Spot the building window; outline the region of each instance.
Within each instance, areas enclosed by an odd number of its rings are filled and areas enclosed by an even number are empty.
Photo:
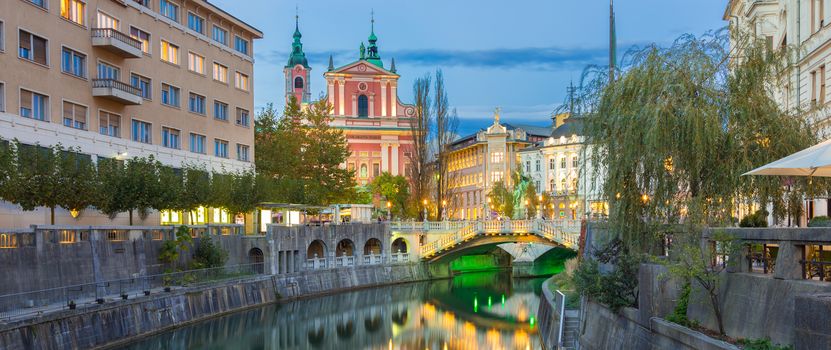
[[[103,111],[99,111],[99,133],[106,136],[116,137],[120,137],[120,115],[115,114]]]
[[[178,65],[179,63],[179,54],[178,56],[179,48],[177,45],[170,43],[162,39],[161,44],[161,54],[162,60],[166,61],[166,62]]]
[[[380,176],[380,164],[377,163],[373,163],[373,177],[377,177]]]
[[[563,156],[560,160],[560,169],[563,170],[566,168],[566,158],[564,157]]]
[[[86,55],[80,53],[71,49],[64,47],[62,50],[62,71],[69,74],[82,78],[86,78]]]
[[[249,42],[246,40],[238,36],[235,36],[235,50],[243,54],[248,55],[248,46]]]
[[[175,22],[178,22],[178,15],[179,7],[175,4],[168,0],[160,0],[159,5],[160,3],[159,13]]]
[[[241,108],[237,108],[236,111],[236,125],[240,126],[249,127],[250,125],[250,120],[249,111]]]
[[[358,116],[361,117],[367,117],[369,112],[369,108],[368,97],[365,95],[360,95],[358,98]]]
[[[294,88],[297,89],[301,89],[304,87],[304,83],[302,78],[300,77],[296,77],[294,80]]]
[[[572,159],[572,166],[573,168],[577,168],[579,167],[578,158],[577,156],[573,156]]]
[[[227,121],[228,119],[228,105],[225,103],[218,101],[214,101],[213,107],[214,117],[214,118],[218,120]]]
[[[206,112],[206,99],[204,96],[193,93],[190,93],[189,98],[189,111],[195,113],[204,115]]]
[[[826,96],[826,67],[827,66],[823,65],[819,68],[820,75],[819,73],[819,94],[818,99],[819,103],[821,106],[825,104]]]
[[[150,78],[145,77],[137,74],[131,74],[131,85],[136,88],[140,90],[140,95],[145,99],[150,100],[152,97],[152,93],[151,88],[152,86]]]
[[[249,157],[249,146],[240,144],[237,144],[237,156],[238,160],[248,162],[250,158]]]
[[[85,2],[78,0],[61,0],[61,9],[60,16],[81,26],[85,25],[84,16]]]
[[[175,107],[180,107],[180,89],[176,87],[166,84],[162,84],[162,104],[163,104]]]
[[[48,64],[47,58],[48,56],[48,41],[43,38],[22,30],[19,30],[19,57],[44,65]]]
[[[152,144],[152,126],[150,123],[132,119],[132,140],[138,142],[149,144]]]
[[[532,161],[528,160],[525,165],[525,173],[528,174],[531,172],[531,162]]]
[[[63,101],[63,124],[68,127],[73,128],[84,130],[86,129],[87,111],[87,107],[69,102]]]
[[[97,28],[107,28],[111,29],[118,30],[119,26],[119,20],[105,13],[98,11],[97,14]]]
[[[180,149],[180,130],[164,127],[162,129],[162,145],[167,148]]]
[[[133,0],[134,2],[139,4],[145,7],[150,7],[150,0]]]
[[[215,62],[213,65],[213,79],[220,82],[225,83],[227,83],[228,76],[227,75],[227,67],[225,66]]]
[[[198,33],[203,34],[204,34],[204,19],[190,12],[188,12],[188,28]]]
[[[535,168],[537,172],[540,172],[541,170],[541,160],[537,159],[535,162]],[[539,186],[538,187],[539,189]]]
[[[551,170],[555,170],[556,168],[556,162],[554,158],[550,158],[552,159],[549,159],[549,169]]]
[[[549,183],[549,191],[553,193],[556,191],[556,184],[554,180],[552,178]]]
[[[204,57],[194,53],[190,52],[188,54],[188,60],[189,62],[188,67],[190,71],[195,72],[201,74],[205,74],[204,67]]]
[[[5,51],[5,31],[4,22],[2,21],[0,21],[0,52]]]
[[[135,27],[130,27],[130,36],[135,39],[141,42],[142,51],[146,54],[150,54],[150,34]]]
[[[228,158],[228,141],[221,140],[219,139],[215,139],[215,156],[223,158]]]
[[[239,72],[235,72],[235,87],[240,90],[249,91],[249,79],[248,75]]]
[[[220,43],[224,45],[227,45],[227,31],[218,26],[214,25],[212,29],[212,36],[213,40]]]
[[[564,178],[560,180],[560,188],[559,190],[564,192],[566,189],[566,179]]]
[[[47,96],[26,90],[20,90],[20,116],[47,122],[48,108],[48,96]]]
[[[97,67],[97,79],[120,80],[120,69],[112,65],[102,62],[98,62]]]
[[[493,183],[498,182],[503,180],[503,173],[500,171],[496,171],[492,172],[491,182]]]
[[[494,152],[492,153],[491,154],[491,163],[502,163],[504,159],[504,153],[502,152]]]
[[[191,152],[202,154],[205,154],[205,146],[206,136],[192,133],[190,135],[190,148]]]
[[[35,5],[44,9],[47,9],[47,0],[27,0],[31,3]]]
[[[1,82],[0,83],[0,112],[4,112],[6,111],[5,106],[5,84]]]

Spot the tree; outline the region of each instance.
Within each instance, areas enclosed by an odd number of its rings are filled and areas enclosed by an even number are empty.
[[[412,150],[408,156],[411,167],[410,176],[410,181],[412,192],[414,202],[419,203],[428,196],[428,191],[432,173],[429,166],[430,160],[428,141],[431,130],[431,116],[432,104],[430,96],[431,77],[428,75],[421,78],[417,78],[414,83],[415,109],[415,114],[410,123],[410,135],[413,141]]]
[[[133,158],[126,163],[120,186],[123,192],[119,193],[124,209],[129,212],[129,224],[133,226],[133,216],[134,212],[138,212],[140,218],[143,220],[147,217],[151,208],[158,203],[159,190],[157,169],[160,166],[152,155],[146,158],[140,157]]]
[[[488,195],[491,200],[490,205],[491,210],[496,211],[499,215],[511,219],[514,214],[514,199],[513,194],[507,187],[503,181],[498,181],[493,184],[490,192]]]
[[[379,195],[386,201],[390,201],[392,206],[392,214],[400,217],[406,215],[408,207],[408,202],[410,197],[408,180],[402,176],[394,176],[387,172],[383,172],[379,176],[375,177],[370,186],[372,193]]]
[[[54,210],[60,204],[58,193],[60,187],[58,174],[56,153],[60,150],[60,146],[49,148],[36,145],[26,145],[16,142],[16,172],[11,176],[9,198],[11,202],[20,205],[23,210],[30,211],[42,206],[50,209],[50,221],[54,225]]]
[[[273,200],[294,203],[304,203],[304,198],[302,174],[303,160],[303,144],[306,133],[302,126],[303,113],[296,99],[293,95],[286,105],[283,116],[279,117],[272,104],[268,104],[258,115],[255,121],[255,147],[257,154],[255,161],[257,172],[267,178],[274,186],[269,187],[270,192],[265,195]]]
[[[193,254],[193,260],[191,264],[193,269],[216,268],[224,266],[228,258],[228,252],[219,246],[215,244],[209,235],[204,235],[200,240]]]
[[[435,170],[438,174],[436,188],[436,201],[438,208],[438,212],[447,211],[447,215],[451,217],[454,216],[453,210],[461,206],[456,203],[458,199],[453,190],[457,177],[458,172],[449,172],[449,156],[451,151],[449,147],[457,136],[458,118],[455,110],[450,111],[447,94],[444,82],[443,73],[440,69],[435,72],[435,95],[434,99],[435,123],[435,134],[433,137],[435,160],[436,163]],[[443,202],[451,203],[449,208],[444,208]]]
[[[111,219],[121,212],[127,211],[128,209],[122,195],[126,190],[126,184],[125,180],[126,175],[124,162],[116,159],[99,158],[97,164],[97,174],[95,184],[95,192],[93,205],[100,211],[105,214]]]
[[[303,128],[305,132],[302,149],[302,164],[304,185],[305,203],[313,205],[327,205],[355,197],[355,181],[353,172],[340,166],[346,162],[350,154],[346,138],[342,130],[330,126],[331,118],[330,114],[331,106],[326,99],[320,99],[319,101],[312,103],[304,113],[305,121]]]
[[[57,162],[57,167],[56,171],[57,179],[57,205],[65,209],[72,211],[80,211],[85,209],[93,204],[95,200],[95,170],[90,157],[80,153],[80,149],[61,150]],[[54,224],[54,210],[52,216],[52,224]]]
[[[798,110],[782,110],[772,98],[772,90],[787,73],[789,50],[773,52],[767,49],[764,40],[738,35],[731,39],[740,50],[727,50],[727,35],[717,34],[699,38],[683,35],[670,48],[661,48],[656,45],[631,53],[618,80],[609,83],[605,74],[589,69],[578,95],[577,108],[584,115],[587,143],[592,145],[591,162],[596,165],[594,176],[604,177],[603,193],[610,203],[610,231],[618,233],[633,251],[647,252],[655,250],[666,225],[684,224],[683,231],[697,236],[701,226],[730,223],[730,214],[737,205],[751,203],[772,204],[774,216],[781,217],[785,210],[785,195],[781,180],[775,177],[740,176],[747,171],[812,145],[817,138]],[[804,187],[799,186],[794,192],[804,193]]]
[[[195,210],[199,207],[205,205],[209,202],[211,194],[211,188],[210,175],[204,167],[190,165],[185,167],[182,194],[179,200],[181,209],[189,213],[191,223],[196,223]]]
[[[717,321],[718,328],[720,334],[725,335],[720,300],[720,287],[721,275],[729,266],[734,267],[735,264],[742,263],[729,259],[735,257],[742,248],[741,242],[735,238],[721,231],[722,232],[714,232],[711,238],[712,244],[712,251],[708,252],[702,249],[701,245],[691,244],[684,245],[676,260],[668,266],[669,273],[683,281],[695,283],[704,291]]]
[[[178,211],[185,210],[182,199],[184,194],[184,182],[182,170],[159,164],[157,164],[157,176],[155,198],[152,208],[158,211],[169,210]]]

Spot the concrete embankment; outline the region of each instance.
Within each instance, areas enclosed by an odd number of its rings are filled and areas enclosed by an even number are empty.
[[[21,321],[0,325],[0,349],[14,350],[35,349],[85,349],[118,345],[136,339],[221,315],[290,299],[335,293],[353,289],[426,280],[443,276],[431,274],[428,267],[422,264],[403,264],[399,265],[382,265],[312,271],[296,274],[255,277],[175,290],[169,293],[160,293],[134,299],[114,301],[77,310],[60,311]]]

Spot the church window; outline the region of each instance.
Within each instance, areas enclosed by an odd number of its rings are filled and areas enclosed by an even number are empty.
[[[294,81],[294,88],[298,89],[302,89],[304,86],[303,79],[300,77],[296,77]]]
[[[358,98],[358,116],[361,117],[368,117],[369,107],[368,99],[366,95],[360,95]]]

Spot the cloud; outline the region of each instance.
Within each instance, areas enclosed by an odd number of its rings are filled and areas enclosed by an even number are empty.
[[[602,63],[607,60],[608,48],[567,48],[545,47],[510,48],[503,48],[476,50],[451,50],[429,49],[403,50],[389,50],[381,51],[381,55],[386,60],[394,57],[398,64],[403,64],[419,66],[467,67],[486,68],[514,68],[518,67],[551,70],[580,67],[593,63]],[[357,50],[342,50],[338,51],[322,52],[307,51],[307,57],[312,65],[328,64],[328,56],[332,55],[336,63],[350,62],[358,56]],[[270,63],[277,63],[284,64],[289,55],[289,51],[273,50],[258,54],[258,58]]]

